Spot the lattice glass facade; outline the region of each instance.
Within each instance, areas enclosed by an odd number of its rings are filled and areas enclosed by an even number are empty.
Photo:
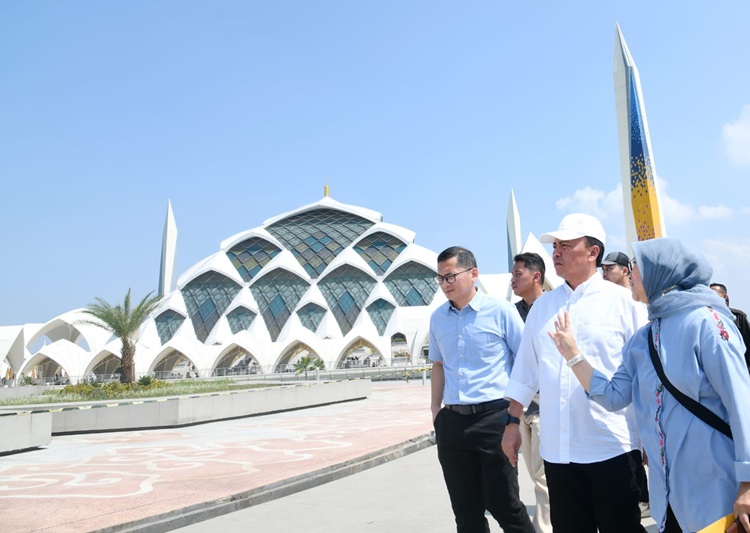
[[[227,314],[227,319],[232,333],[236,334],[242,331],[248,330],[256,317],[256,313],[242,306],[239,306]]]
[[[438,288],[433,279],[436,274],[434,270],[416,262],[409,262],[400,266],[389,275],[384,281],[385,285],[395,298],[399,306],[422,306],[429,305],[433,298]]]
[[[353,214],[328,208],[320,208],[288,217],[265,228],[290,250],[312,279],[316,279],[342,250],[348,246],[360,235],[375,223],[371,221]]]
[[[303,326],[313,332],[316,332],[319,325],[325,315],[326,310],[320,306],[314,303],[308,303],[296,312]]]
[[[318,282],[318,286],[326,300],[344,335],[349,332],[357,319],[367,298],[376,284],[375,280],[363,271],[349,265],[342,265]]]
[[[378,334],[382,336],[393,313],[395,308],[392,304],[383,299],[379,299],[369,305],[366,309],[378,332]]]
[[[388,269],[402,251],[406,248],[406,244],[399,239],[385,232],[376,232],[365,237],[353,246],[354,249],[370,266],[377,275],[383,275]]]
[[[201,342],[205,342],[212,329],[218,321],[220,316],[225,312],[232,301],[241,289],[239,285],[227,277],[215,271],[208,271],[190,281],[181,291],[197,337]]]
[[[158,315],[155,319],[155,323],[160,340],[162,344],[168,342],[174,335],[184,321],[185,317],[173,310],[169,309]]]
[[[269,262],[281,251],[278,247],[264,239],[257,237],[253,237],[233,246],[226,254],[242,277],[244,281],[249,282]]]
[[[272,271],[259,278],[251,285],[250,289],[258,305],[262,316],[273,341],[276,341],[280,333],[294,309],[308,288],[309,283],[295,274],[287,270],[279,268]]]

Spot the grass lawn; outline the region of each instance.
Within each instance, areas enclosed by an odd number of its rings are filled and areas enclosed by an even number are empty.
[[[78,402],[86,401],[119,400],[188,395],[204,393],[272,387],[278,385],[265,383],[261,384],[238,384],[229,379],[210,381],[195,381],[189,380],[169,382],[155,379],[141,379],[140,381],[129,385],[113,382],[103,384],[95,383],[86,383],[66,386],[60,389],[45,390],[43,394],[33,396],[0,400],[0,406]]]

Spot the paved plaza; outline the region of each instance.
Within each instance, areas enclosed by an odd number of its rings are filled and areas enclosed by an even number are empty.
[[[54,437],[49,447],[0,458],[0,531],[27,532],[153,531],[175,530],[185,532],[219,531],[328,532],[456,531],[430,433],[429,385],[413,379],[409,384],[402,382],[374,383],[372,398],[327,406],[180,428]],[[519,470],[523,501],[533,510],[533,489],[523,467]],[[502,530],[490,519],[492,532]]]

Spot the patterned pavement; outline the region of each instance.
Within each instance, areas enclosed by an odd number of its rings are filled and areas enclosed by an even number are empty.
[[[0,531],[27,532],[90,532],[224,498],[351,460],[429,433],[432,429],[429,407],[430,387],[413,379],[409,384],[402,382],[373,383],[372,396],[368,399],[308,409],[172,429],[64,436],[54,437],[49,447],[0,458]]]

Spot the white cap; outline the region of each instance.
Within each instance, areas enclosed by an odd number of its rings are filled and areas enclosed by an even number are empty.
[[[590,215],[579,213],[574,213],[565,216],[560,223],[558,230],[542,234],[539,239],[541,243],[552,243],[556,240],[563,240],[561,241],[574,240],[583,237],[591,237],[601,241],[604,246],[606,234],[600,221],[595,217]]]

